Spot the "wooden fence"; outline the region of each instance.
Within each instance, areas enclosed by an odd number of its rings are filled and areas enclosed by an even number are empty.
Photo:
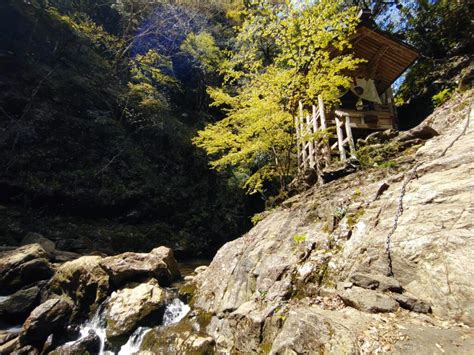
[[[309,169],[315,169],[319,172],[324,168],[330,165],[334,155],[339,157],[340,161],[346,161],[349,155],[355,155],[355,145],[352,133],[350,116],[343,111],[336,110],[331,112],[329,120],[327,117],[322,97],[318,97],[318,105],[312,105],[311,109],[311,114],[304,115],[303,105],[301,101],[299,103],[299,116],[295,118],[295,125],[297,138],[298,156],[298,169],[301,173]],[[329,139],[321,139],[325,134],[329,135]],[[335,134],[331,132],[334,128],[335,126]]]

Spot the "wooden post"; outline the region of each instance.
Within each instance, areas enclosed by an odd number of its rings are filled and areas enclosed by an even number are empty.
[[[349,146],[350,148],[350,152],[352,156],[355,156],[355,146],[352,134],[350,119],[350,118],[347,114],[345,121],[345,128]]]
[[[315,105],[312,105],[312,119],[313,129],[314,133],[316,133],[318,129],[318,121],[317,123],[318,117],[317,110]]]
[[[315,134],[317,133],[319,128],[318,121],[318,113],[317,109],[315,105],[312,105],[312,121],[313,133]],[[315,139],[313,139],[313,143],[315,155],[315,161],[319,168],[320,151],[319,148],[319,142]]]
[[[341,127],[343,123],[342,122],[337,116],[335,118],[337,135],[338,143],[338,147],[341,161],[346,161],[346,154],[343,143],[344,138],[343,137],[343,132]]]
[[[309,156],[310,168],[314,168],[315,166],[315,157],[314,144],[313,146],[314,139],[311,137],[312,133],[312,128],[310,124],[310,117],[308,114],[306,117],[306,122],[307,134],[311,136],[310,137],[308,143]]]
[[[300,136],[302,144],[302,157],[304,170],[308,168],[307,158],[306,142],[307,144],[306,139],[304,136],[306,132],[304,125],[303,106],[302,102],[300,100],[299,103],[299,112],[300,118],[299,116],[300,130]]]
[[[298,165],[298,171],[300,170],[301,162],[301,149],[300,144],[301,146],[301,141],[299,129],[299,121],[298,117],[295,117],[294,119],[295,123],[296,135],[297,155]]]
[[[394,101],[394,97],[393,92],[391,87],[389,87],[386,92],[387,98],[387,102],[389,109],[392,114],[394,118],[392,124],[392,125],[394,129],[398,129],[399,128],[398,119],[397,113]]]
[[[323,152],[320,150],[319,141],[316,139],[313,140],[314,145],[315,159],[315,168],[317,175],[317,180],[318,184],[322,184],[323,183],[322,179],[321,168],[321,160],[323,157],[321,153]],[[312,104],[312,120],[313,130],[315,134],[318,132],[319,127],[318,123],[319,113],[317,109],[316,105]]]
[[[325,111],[324,104],[322,97],[319,94],[318,98],[318,102],[319,112],[321,123],[321,130],[326,130],[327,128]],[[326,166],[330,166],[330,152],[329,143],[328,143],[324,145],[323,149],[323,153],[324,159],[326,162]]]

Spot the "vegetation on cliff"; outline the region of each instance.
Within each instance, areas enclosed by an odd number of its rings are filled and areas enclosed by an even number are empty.
[[[353,5],[371,8],[380,27],[416,46],[423,54],[401,86],[398,100],[404,103],[401,121],[411,125],[449,97],[457,86],[450,78],[456,77],[461,87],[470,81],[465,68],[471,55],[472,44],[468,29],[471,9],[467,1],[365,1],[273,2],[261,0],[212,4],[183,1],[177,4],[139,0],[114,1],[8,0],[0,3],[0,205],[0,235],[2,244],[17,244],[28,231],[40,232],[57,241],[60,247],[74,251],[101,250],[107,253],[132,249],[148,249],[164,242],[176,249],[211,253],[226,241],[235,238],[250,226],[248,217],[261,210],[270,197],[285,189],[294,176],[292,117],[298,100],[322,94],[328,103],[337,101],[335,89],[349,84],[346,70],[354,68],[358,61],[350,55],[331,57],[323,50],[330,43],[337,49],[344,49],[357,21]],[[420,106],[425,111],[413,116]],[[441,81],[432,78],[442,72]],[[243,188],[254,196],[245,196]]]

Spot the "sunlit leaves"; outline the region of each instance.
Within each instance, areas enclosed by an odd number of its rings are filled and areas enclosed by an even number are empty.
[[[343,0],[327,0],[300,2],[295,7],[294,2],[271,3],[264,0],[250,1],[244,12],[244,20],[238,31],[235,48],[221,64],[221,70],[225,76],[225,82],[222,88],[213,88],[208,91],[214,101],[213,106],[221,106],[226,113],[226,118],[201,130],[194,143],[205,150],[212,158],[211,165],[218,170],[231,166],[245,168],[251,171],[245,185],[249,192],[263,190],[265,182],[278,178],[281,189],[284,189],[294,169],[295,136],[293,130],[293,120],[300,100],[307,104],[314,104],[319,94],[328,105],[337,103],[341,88],[348,88],[351,82],[350,75],[360,61],[344,51],[350,47],[349,38],[355,31],[358,21],[355,8],[342,7]]]

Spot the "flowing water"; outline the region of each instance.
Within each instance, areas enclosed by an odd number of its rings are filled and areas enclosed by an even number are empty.
[[[100,354],[110,354],[111,352],[105,350],[107,343],[105,324],[106,320],[102,312],[99,310],[93,318],[82,325],[80,329],[80,337],[76,342],[88,336],[91,331],[95,333],[100,339]],[[158,324],[157,326],[167,326],[178,322],[184,318],[190,311],[190,307],[177,298],[174,298],[166,307],[164,313],[162,324]],[[127,342],[121,347],[117,354],[120,355],[129,355],[138,352],[144,337],[152,328],[144,327],[138,327],[129,338]]]

